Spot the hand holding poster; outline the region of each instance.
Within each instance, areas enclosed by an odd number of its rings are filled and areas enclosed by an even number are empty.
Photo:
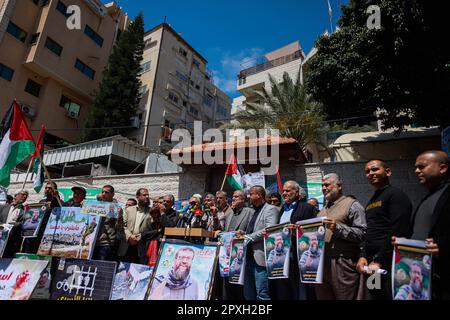
[[[121,205],[117,203],[112,202],[92,201],[85,201],[82,206],[81,213],[86,214],[90,214],[103,216],[109,218],[118,218],[120,209],[121,210],[123,210]]]
[[[218,248],[217,244],[194,244],[173,240],[166,240],[162,245],[157,265],[155,269],[148,300],[208,300],[210,297],[215,270],[217,262]]]
[[[426,249],[427,242],[423,241],[404,239],[398,237],[393,256],[392,278],[393,294],[394,300],[431,300],[431,296],[432,258]]]
[[[284,224],[265,229],[266,232],[264,240],[264,244],[267,270],[269,279],[281,279],[289,277],[289,268],[291,241],[292,230],[290,229],[288,224]]]
[[[13,225],[7,224],[1,224],[0,227],[0,257],[2,257],[8,241],[10,232],[13,227]]]
[[[114,283],[112,291],[111,300],[144,300],[150,283],[153,268],[145,265],[141,265],[123,262],[120,262],[118,269],[115,276]]]
[[[33,237],[37,237],[38,232],[43,219],[47,209],[46,205],[40,204],[29,204],[27,209],[24,215],[24,221],[22,225],[22,235],[24,238]]]
[[[245,238],[234,238],[232,241],[230,258],[229,279],[229,283],[243,285],[244,283],[245,266],[246,254],[246,242]]]
[[[220,245],[219,258],[219,269],[221,277],[228,277],[229,273],[230,260],[232,240],[236,233],[234,232],[225,232],[219,234],[218,241]]]
[[[314,283],[318,284],[322,283],[323,277],[324,251],[324,240],[326,229],[326,227],[323,222],[324,218],[322,217],[298,222],[297,237],[297,250],[301,281],[303,283]]]

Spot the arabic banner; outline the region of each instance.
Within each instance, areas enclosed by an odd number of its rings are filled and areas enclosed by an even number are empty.
[[[117,262],[87,260],[71,259],[60,258],[52,286],[51,300],[73,300],[77,301],[86,300],[108,300],[110,299]]]
[[[118,269],[115,276],[114,283],[112,291],[111,300],[144,300],[149,286],[153,270],[154,269],[148,266],[130,263],[120,262]]]
[[[426,241],[404,239],[398,238],[396,248],[393,255],[392,280],[392,290],[394,300],[431,300],[432,259],[431,255],[426,250]]]
[[[81,213],[86,214],[90,214],[103,216],[109,218],[118,218],[119,212],[119,210],[123,210],[122,206],[120,204],[112,202],[90,201],[85,201],[82,206]]]
[[[27,209],[24,215],[24,221],[22,225],[22,235],[24,238],[33,237],[37,237],[38,232],[43,219],[47,209],[46,205],[40,204],[31,204],[27,206]]]
[[[264,239],[264,246],[266,262],[266,266],[269,279],[281,279],[289,277],[289,269],[291,241],[292,230],[288,226],[288,224],[283,224],[266,229],[266,235]]]
[[[70,208],[65,207],[61,208],[55,208],[52,213],[47,224],[38,252],[39,255],[49,255],[57,257],[87,259],[91,259],[95,245],[100,221],[100,216],[80,213],[80,208]]]
[[[42,271],[46,268],[48,261],[17,259],[0,259],[0,300],[27,300],[29,299],[41,276]]]
[[[324,253],[324,240],[326,229],[326,227],[323,222],[324,218],[322,217],[297,222],[298,227],[297,232],[297,245],[298,263],[300,271],[301,283],[314,283],[318,284],[322,283],[323,279]]]

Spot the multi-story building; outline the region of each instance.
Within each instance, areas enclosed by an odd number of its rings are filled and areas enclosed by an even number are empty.
[[[163,23],[146,32],[144,37],[145,43],[144,56],[142,64],[141,78],[142,84],[140,109],[135,119],[136,130],[131,131],[129,137],[156,151],[171,147],[171,134],[174,129],[179,128],[193,129],[194,121],[202,121],[203,130],[219,126],[230,117],[231,101],[227,95],[214,85],[212,74],[207,68],[207,60],[199,53],[168,24]]]
[[[46,124],[49,142],[63,140],[72,143],[77,142],[85,119],[93,100],[93,94],[98,87],[102,77],[102,73],[117,38],[128,23],[128,18],[115,3],[104,4],[97,0],[0,0],[0,118],[2,118],[14,99],[19,102],[32,130],[37,134],[42,124]],[[72,16],[66,11],[70,5],[76,5],[79,9],[79,16]],[[72,26],[76,29],[69,29],[67,19],[72,19]],[[77,18],[81,22],[78,29]]]
[[[305,59],[305,55],[300,45],[299,40],[286,46],[264,55],[261,58],[246,62],[254,65],[240,71],[237,82],[237,89],[242,95],[233,100],[232,114],[234,114],[239,110],[245,109],[246,102],[250,102],[259,103],[258,98],[254,92],[264,89],[270,91],[271,87],[269,79],[269,74],[277,81],[282,81],[283,74],[287,72],[291,78],[295,81],[298,77],[301,66]]]

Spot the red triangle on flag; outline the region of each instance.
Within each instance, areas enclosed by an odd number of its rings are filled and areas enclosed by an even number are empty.
[[[14,114],[13,119],[10,130],[10,140],[14,141],[25,140],[29,140],[34,141],[34,139],[26,122],[23,115],[19,104],[15,101],[14,102]]]

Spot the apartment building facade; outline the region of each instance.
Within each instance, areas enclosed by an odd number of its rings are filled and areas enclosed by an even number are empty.
[[[142,64],[141,79],[142,83],[140,108],[136,118],[136,129],[131,132],[129,137],[155,151],[163,151],[172,147],[171,140],[171,134],[174,129],[181,128],[192,130],[194,125],[194,121],[202,121],[202,130],[217,127],[229,120],[231,109],[231,100],[227,95],[214,85],[212,73],[207,69],[207,60],[199,53],[168,24],[163,23],[146,32],[144,37],[145,43],[144,56]]]
[[[2,118],[15,98],[20,104],[32,131],[37,136],[41,124],[45,124],[51,141],[63,140],[75,144],[80,136],[83,124],[93,100],[93,94],[98,88],[109,56],[117,38],[128,23],[128,17],[115,3],[103,4],[97,0],[0,0],[0,118]],[[67,10],[73,4],[80,8],[80,29],[69,29],[66,24],[69,17]]]
[[[300,69],[306,58],[304,53],[300,45],[299,40],[288,45],[266,54],[257,61],[243,62],[243,68],[238,75],[237,86],[237,90],[243,95],[233,99],[232,114],[235,114],[237,111],[245,109],[247,102],[259,103],[258,98],[253,91],[259,91],[263,89],[270,91],[271,87],[269,79],[269,74],[278,82],[282,81],[283,75],[286,71],[295,82],[299,74]],[[252,64],[251,66],[245,67],[245,64]]]

